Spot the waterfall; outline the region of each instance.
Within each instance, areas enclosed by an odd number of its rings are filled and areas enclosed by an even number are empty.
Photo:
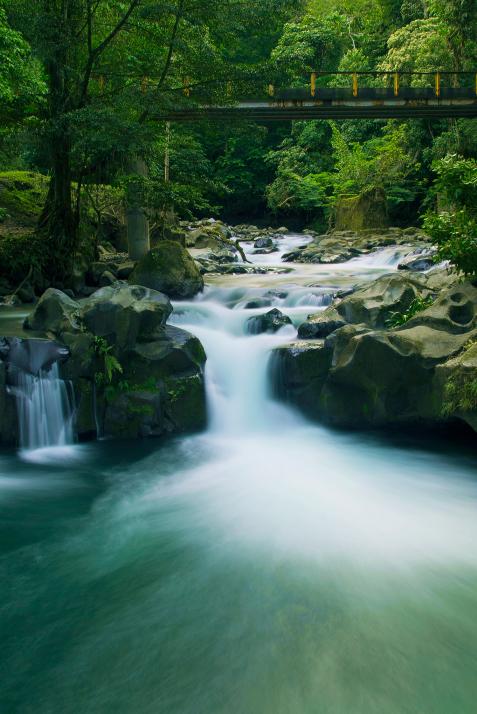
[[[64,446],[74,442],[74,396],[72,384],[60,378],[59,363],[68,356],[68,350],[50,340],[13,338],[2,341],[0,353],[7,365],[9,391],[15,398],[18,419],[19,443],[21,448],[28,451],[51,447]]]
[[[48,370],[41,370],[36,374],[18,371],[16,388],[15,392],[18,416],[20,446],[28,450],[54,446],[63,446],[72,443],[74,439],[73,428],[72,390],[69,384],[60,378],[58,363],[54,363]]]

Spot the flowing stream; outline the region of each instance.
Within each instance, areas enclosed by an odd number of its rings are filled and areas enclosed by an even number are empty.
[[[0,454],[0,607],[1,649],[0,710],[10,714],[398,714],[475,714],[477,691],[477,503],[476,454],[461,444],[402,435],[346,434],[314,425],[270,397],[268,358],[272,348],[295,337],[296,327],[289,325],[274,335],[248,335],[246,325],[248,318],[278,306],[297,325],[308,314],[324,307],[336,290],[391,269],[389,256],[373,263],[368,257],[338,266],[296,266],[290,275],[230,276],[212,279],[204,295],[192,302],[175,304],[173,322],[199,335],[208,355],[206,373],[210,420],[208,431],[163,445],[155,442],[78,444],[63,462],[27,464],[14,453]],[[249,307],[261,298],[268,306]]]

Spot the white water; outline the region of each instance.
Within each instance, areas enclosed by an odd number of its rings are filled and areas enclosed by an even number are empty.
[[[283,235],[277,239],[273,239],[277,249],[276,251],[268,254],[256,254],[255,249],[254,242],[241,242],[245,255],[250,262],[263,265],[273,265],[280,264],[284,255],[289,252],[301,246],[307,245],[313,241],[312,235],[290,233]]]
[[[19,425],[20,445],[25,457],[40,461],[44,458],[50,459],[55,453],[50,450],[66,447],[74,442],[73,419],[73,405],[72,392],[67,383],[60,378],[58,364],[54,362],[48,370],[41,369],[38,373],[34,374],[21,370],[17,372],[15,392]],[[56,453],[57,458],[61,459],[66,452],[61,448]]]
[[[236,289],[215,288],[198,301],[175,304],[174,323],[199,336],[208,355],[206,378],[211,427],[203,440],[219,456],[176,478],[171,493],[198,499],[209,514],[208,530],[214,524],[231,538],[251,547],[330,564],[343,557],[353,569],[382,569],[389,574],[416,566],[434,567],[477,566],[477,552],[473,546],[477,537],[477,484],[456,478],[448,479],[447,467],[430,455],[412,455],[374,445],[364,437],[358,447],[355,437],[339,435],[306,422],[298,413],[272,400],[270,394],[268,364],[271,349],[296,337],[296,330],[289,325],[274,335],[246,335],[246,319],[271,308],[249,309],[242,307],[252,295],[240,296]],[[286,298],[274,298],[273,304],[296,320],[297,303],[305,313],[316,312],[315,291],[290,287]],[[254,289],[252,297],[257,297],[261,291]],[[162,487],[158,497],[167,497]]]

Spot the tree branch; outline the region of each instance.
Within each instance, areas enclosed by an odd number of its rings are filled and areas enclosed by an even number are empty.
[[[86,99],[89,84],[94,66],[98,58],[105,50],[119,33],[127,22],[129,18],[139,5],[142,0],[131,0],[129,7],[122,17],[105,38],[94,48],[89,51],[88,59],[86,64],[84,76],[80,95],[79,106],[83,105]]]
[[[185,7],[185,0],[179,0],[179,2],[169,44],[166,60],[160,77],[155,90],[156,93],[160,91],[167,77],[172,60],[175,42],[177,35],[179,26]],[[149,110],[145,109],[142,113],[139,119],[140,123],[144,122],[149,114]]]

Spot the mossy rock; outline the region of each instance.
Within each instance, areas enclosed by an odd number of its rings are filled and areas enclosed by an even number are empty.
[[[174,431],[185,432],[198,430],[206,427],[206,404],[204,380],[202,374],[192,374],[194,375],[184,377],[177,379],[170,379],[166,380],[166,411],[169,419],[174,426]]]
[[[346,230],[359,231],[365,229],[373,229],[384,228],[389,225],[388,221],[386,199],[383,191],[377,190],[371,190],[363,193],[357,196],[347,197],[343,197],[338,200],[335,209],[335,226],[336,230]]]
[[[30,226],[34,225],[43,207],[46,197],[48,185],[48,178],[38,173],[22,171],[14,171],[12,172],[0,172],[0,208],[6,212],[7,216],[6,221],[10,218],[18,224],[25,226]]]
[[[140,260],[129,278],[129,283],[144,286],[164,293],[174,299],[190,299],[203,289],[204,281],[194,261],[186,250],[177,242],[163,240]]]

